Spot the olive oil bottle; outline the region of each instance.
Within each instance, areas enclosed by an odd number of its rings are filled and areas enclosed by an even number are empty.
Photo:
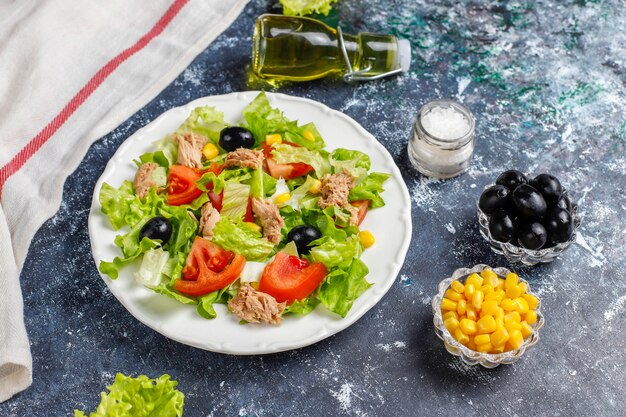
[[[353,35],[342,33],[340,29],[336,30],[315,19],[280,15],[265,14],[260,16],[257,20],[253,37],[253,71],[258,77],[271,80],[307,81],[334,75],[343,76],[346,81],[357,81],[375,79],[405,71],[410,67],[410,46],[408,42],[391,35],[364,33]]]

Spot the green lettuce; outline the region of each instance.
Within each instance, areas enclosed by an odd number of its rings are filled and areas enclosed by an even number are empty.
[[[312,166],[319,178],[322,178],[326,174],[330,173],[331,167],[327,157],[325,157],[325,151],[320,151],[310,150],[304,147],[297,147],[286,144],[278,144],[273,146],[272,155],[275,161],[281,164],[301,162]]]
[[[310,296],[302,300],[296,300],[291,304],[287,306],[282,315],[292,314],[303,315],[307,315],[316,308],[316,306],[320,304],[320,300],[312,296]]]
[[[283,13],[286,15],[294,15],[301,16],[313,14],[321,14],[327,16],[333,6],[331,5],[338,0],[280,0],[283,6]]]
[[[222,208],[220,212],[221,216],[229,218],[233,220],[240,220],[245,214],[247,209],[250,193],[250,185],[233,182],[229,182],[225,184],[222,204]]]
[[[359,259],[353,259],[349,267],[344,269],[338,268],[334,269],[327,275],[318,292],[318,297],[322,304],[332,311],[343,317],[345,317],[355,300],[373,284],[367,282],[365,278],[369,271],[366,265]]]
[[[119,270],[128,264],[136,260],[141,255],[159,246],[159,243],[148,238],[143,238],[141,242],[137,244],[137,248],[134,253],[123,258],[119,257],[115,257],[112,262],[101,260],[99,267],[99,270],[103,273],[107,275],[112,279],[117,279],[119,275]]]
[[[128,223],[125,218],[129,211],[131,202],[136,200],[140,203],[139,198],[135,195],[132,183],[129,181],[124,181],[121,186],[117,189],[106,183],[102,185],[99,196],[99,200],[102,212],[107,216],[111,224],[116,231]]]
[[[351,189],[348,197],[349,201],[366,200],[371,200],[370,208],[375,208],[384,206],[384,200],[379,194],[384,191],[382,184],[391,176],[390,174],[373,172],[369,174],[366,178]]]
[[[314,262],[320,262],[330,269],[334,267],[346,267],[350,265],[354,259],[358,259],[363,251],[358,236],[353,235],[344,240],[338,241],[326,235],[310,244],[315,246],[310,250],[310,255]]]
[[[240,222],[236,224],[224,217],[217,222],[213,230],[213,242],[225,249],[233,251],[242,255],[248,260],[253,261],[264,261],[274,251],[274,245],[262,237],[261,233],[254,230]]]
[[[174,388],[179,384],[171,380],[169,375],[165,374],[158,378],[152,379],[144,375],[134,378],[118,373],[113,384],[107,387],[110,393],[101,392],[101,401],[95,412],[90,413],[88,417],[182,417],[184,404],[184,394]],[[86,413],[74,409],[74,417],[87,417]]]
[[[218,111],[215,107],[205,106],[195,108],[181,126],[176,130],[175,134],[194,133],[208,137],[213,143],[217,144],[219,140],[219,136],[222,129],[228,125],[224,122],[224,112]]]

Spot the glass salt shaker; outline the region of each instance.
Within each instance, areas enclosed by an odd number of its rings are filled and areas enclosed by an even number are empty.
[[[411,163],[419,172],[427,176],[439,179],[446,179],[454,177],[462,173],[468,169],[475,144],[475,120],[469,109],[463,105],[452,100],[435,100],[424,105],[419,111],[413,126],[411,137],[408,144],[408,152]]]

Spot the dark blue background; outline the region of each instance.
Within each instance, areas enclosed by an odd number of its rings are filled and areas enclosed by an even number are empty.
[[[626,46],[624,4],[620,1],[498,2],[343,0],[338,10],[345,32],[389,32],[411,40],[414,54],[410,73],[369,84],[348,85],[331,80],[284,86],[279,92],[316,99],[355,118],[387,147],[401,169],[412,197],[413,238],[402,272],[385,298],[352,327],[316,345],[286,353],[251,357],[235,357],[202,351],[173,342],[139,323],[113,297],[100,278],[90,252],[87,221],[94,184],[115,151],[127,137],[165,111],[199,97],[248,89],[246,70],[250,60],[251,32],[256,17],[270,8],[264,0],[250,3],[239,18],[151,103],[92,146],[78,170],[67,179],[60,211],[42,227],[33,241],[21,276],[26,320],[34,360],[34,382],[31,388],[0,405],[0,416],[69,416],[74,408],[94,410],[104,387],[112,382],[116,372],[156,376],[169,372],[186,395],[185,416],[254,415],[624,415],[626,287],[624,269],[626,158]],[[579,202],[584,218],[578,243],[552,264],[527,268],[513,266],[541,294],[546,321],[539,344],[516,364],[491,370],[466,366],[447,353],[433,331],[430,301],[438,282],[458,267],[484,263],[511,267],[505,259],[492,253],[478,233],[474,204],[483,186],[508,167],[534,173],[548,171],[558,176]],[[417,174],[407,161],[406,146],[414,113],[428,100],[447,97],[462,100],[476,115],[478,142],[471,170],[449,181],[433,181]]]

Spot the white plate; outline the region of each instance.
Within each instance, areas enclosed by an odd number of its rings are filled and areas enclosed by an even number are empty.
[[[143,323],[167,337],[188,345],[216,352],[244,355],[273,353],[310,345],[343,330],[355,322],[379,301],[392,285],[404,261],[412,231],[409,193],[398,169],[389,153],[376,139],[351,118],[320,103],[307,99],[272,93],[267,93],[270,103],[279,108],[291,119],[296,119],[302,124],[314,121],[329,150],[340,147],[359,150],[369,155],[372,162],[372,171],[392,173],[392,177],[385,183],[385,206],[369,212],[361,228],[372,232],[376,238],[376,244],[363,252],[362,259],[370,270],[367,280],[375,284],[358,298],[345,318],[330,313],[321,305],[308,316],[287,316],[279,326],[259,325],[240,325],[237,317],[228,313],[225,305],[215,305],[218,317],[211,321],[197,315],[195,306],[182,304],[168,297],[156,293],[136,283],[132,275],[137,266],[132,264],[122,270],[118,279],[113,280],[102,274],[102,278],[111,291],[130,313]],[[93,256],[97,266],[103,260],[111,260],[121,252],[113,243],[116,233],[101,210],[98,198],[101,186],[105,182],[117,187],[126,179],[132,180],[136,167],[132,161],[140,155],[153,149],[152,143],[173,132],[186,118],[194,107],[205,105],[215,106],[224,113],[227,122],[233,123],[242,122],[242,110],[259,92],[250,91],[202,98],[166,112],[126,140],[111,159],[95,187],[88,224]]]

